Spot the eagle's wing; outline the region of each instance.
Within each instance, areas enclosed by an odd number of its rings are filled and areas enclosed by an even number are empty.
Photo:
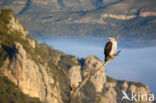
[[[108,58],[112,48],[112,42],[110,41],[108,42],[107,43],[104,50],[105,57],[105,61],[107,61]]]

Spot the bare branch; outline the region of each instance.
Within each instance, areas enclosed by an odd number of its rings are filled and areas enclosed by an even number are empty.
[[[118,36],[117,35],[115,39],[118,40],[120,36],[120,33]]]
[[[58,63],[60,60],[60,54],[56,59],[55,63],[54,63],[57,68],[64,73],[64,74],[69,81],[70,93],[70,103],[73,103],[74,95],[73,96],[74,92],[74,87],[72,87],[71,79],[68,73],[62,68],[58,65]]]
[[[121,51],[120,49],[115,55],[114,53],[114,56],[118,56]]]
[[[60,61],[60,57],[59,55],[56,59],[55,64],[56,67],[57,65],[57,68],[63,72],[67,78],[68,79],[70,80],[70,77],[68,73],[58,65],[59,59]]]

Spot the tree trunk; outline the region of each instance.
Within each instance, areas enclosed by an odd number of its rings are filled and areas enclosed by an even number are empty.
[[[70,103],[74,103],[74,95],[75,97],[73,90],[71,90],[70,93]]]

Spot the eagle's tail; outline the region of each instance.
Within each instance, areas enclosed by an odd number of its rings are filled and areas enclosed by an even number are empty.
[[[109,58],[109,56],[108,56],[106,57],[105,58],[105,63]]]

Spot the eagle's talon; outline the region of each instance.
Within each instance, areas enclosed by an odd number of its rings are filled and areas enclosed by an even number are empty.
[[[114,56],[110,56],[110,59],[114,59]]]

